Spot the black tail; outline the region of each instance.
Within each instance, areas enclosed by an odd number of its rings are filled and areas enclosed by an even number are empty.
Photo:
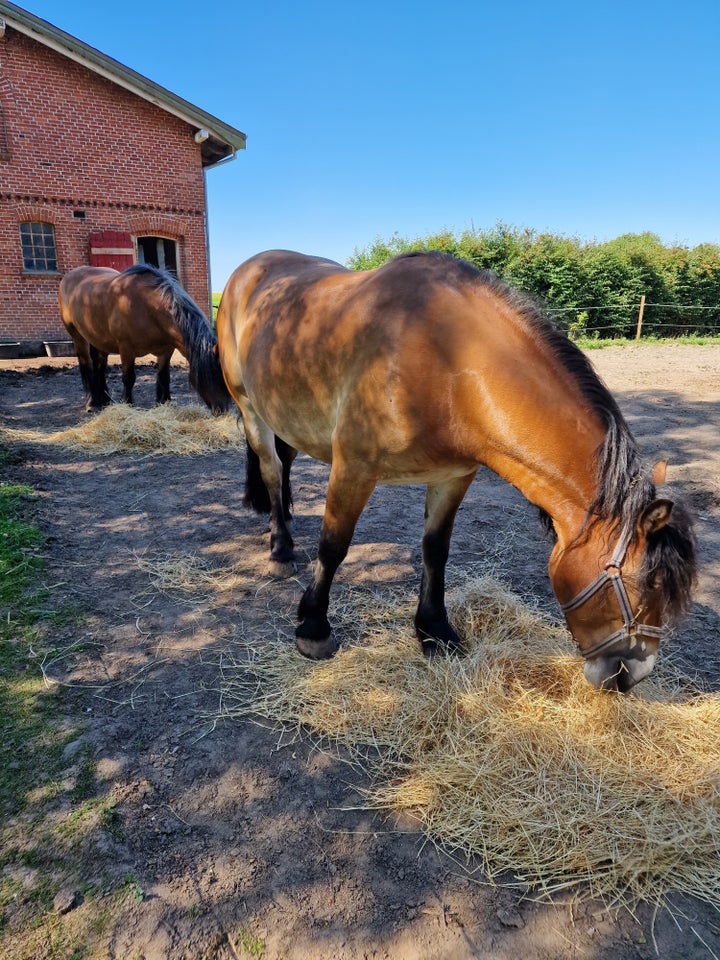
[[[247,461],[245,490],[243,504],[259,513],[270,513],[271,507],[269,493],[261,475],[259,457],[249,444],[246,444]],[[286,520],[292,519],[291,507],[293,503],[290,479],[290,470],[296,455],[296,450],[276,436],[275,441],[276,451],[282,463],[282,495],[284,516]]]
[[[218,354],[216,337],[205,315],[180,285],[175,277],[147,264],[136,264],[125,270],[125,274],[145,275],[160,293],[180,332],[183,340],[185,355],[189,365],[189,379],[191,384],[214,414],[229,410],[232,400],[224,380]]]

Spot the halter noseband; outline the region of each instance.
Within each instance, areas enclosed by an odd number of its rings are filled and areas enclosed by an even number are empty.
[[[632,538],[632,528],[629,523],[622,532],[612,557],[598,577],[567,603],[561,604],[563,613],[579,608],[608,582],[612,583],[623,618],[623,626],[586,651],[581,651],[583,657],[588,660],[596,657],[602,653],[608,653],[616,643],[622,640],[631,640],[631,647],[635,646],[637,637],[645,637],[658,640],[662,634],[662,628],[637,622],[622,576],[622,567],[628,547]]]

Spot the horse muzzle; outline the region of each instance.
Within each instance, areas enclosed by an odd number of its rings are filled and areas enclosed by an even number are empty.
[[[649,675],[654,667],[657,654],[649,651],[641,658],[633,653],[628,656],[617,654],[595,657],[591,659],[587,659],[584,666],[584,676],[589,683],[597,689],[615,691],[626,693]]]

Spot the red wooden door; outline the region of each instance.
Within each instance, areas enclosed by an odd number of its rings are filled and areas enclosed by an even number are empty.
[[[95,266],[111,267],[117,270],[121,271],[134,264],[134,247],[130,233],[110,230],[104,230],[90,233],[90,265]]]

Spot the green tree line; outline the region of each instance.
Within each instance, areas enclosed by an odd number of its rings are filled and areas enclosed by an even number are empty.
[[[683,245],[667,246],[653,233],[626,234],[604,243],[592,242],[498,224],[490,230],[467,230],[457,235],[448,231],[410,240],[394,235],[389,241],[379,239],[362,251],[356,250],[347,265],[354,269],[373,269],[397,254],[418,250],[440,250],[469,261],[483,269],[490,269],[544,305],[556,324],[574,338],[584,336],[606,338],[635,336],[642,295],[646,298],[642,328],[644,336],[671,337],[692,334],[720,334],[720,245],[705,243],[692,248]]]

